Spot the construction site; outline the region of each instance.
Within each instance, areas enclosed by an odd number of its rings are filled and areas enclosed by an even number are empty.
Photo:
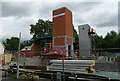
[[[31,46],[25,46],[24,48],[13,54],[2,54],[1,56],[2,72],[2,76],[6,77],[8,76],[16,79],[25,80],[34,80],[45,79],[45,81],[56,81],[107,81],[120,81],[120,61],[117,61],[117,56],[120,56],[120,49],[95,49],[94,46],[94,39],[93,37],[96,33],[94,29],[88,24],[79,25],[78,27],[79,37],[79,49],[75,49],[74,46],[73,28],[72,13],[68,8],[64,7],[61,8],[57,9],[56,9],[52,11],[52,16],[53,20],[52,27],[52,33],[53,34],[40,37],[38,36],[36,40],[34,40]],[[111,53],[111,56],[108,56],[107,53]],[[19,39],[22,36],[20,35]],[[104,52],[105,53],[107,54],[105,56]],[[113,66],[115,67],[110,67]]]

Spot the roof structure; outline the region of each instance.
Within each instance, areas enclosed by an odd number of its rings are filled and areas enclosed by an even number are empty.
[[[31,47],[33,46],[26,46],[22,49],[20,50],[22,51],[31,50]]]

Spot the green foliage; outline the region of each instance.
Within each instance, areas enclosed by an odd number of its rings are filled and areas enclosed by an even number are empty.
[[[96,48],[103,47],[103,37],[101,36],[95,35],[94,39],[95,37],[95,46]]]
[[[48,20],[45,20],[45,21],[41,19],[39,19],[37,23],[35,25],[33,24],[29,25],[31,26],[30,33],[31,34],[33,35],[33,40],[37,40],[36,39],[48,36],[52,36],[52,22]]]
[[[79,49],[79,38],[77,32],[74,28],[74,27],[73,25],[73,30],[74,42],[74,49]]]
[[[77,42],[78,43],[79,42],[79,38],[77,32],[74,28],[74,25],[73,27],[73,35],[76,43]]]
[[[18,50],[19,42],[19,38],[17,37],[11,37],[9,40],[8,37],[4,43],[5,47],[6,50],[11,52],[12,50],[14,52]]]
[[[98,48],[120,48],[120,34],[118,34],[114,31],[112,31],[108,33],[107,34],[104,38],[101,36],[96,35],[94,38],[95,38],[95,47]]]
[[[6,50],[10,52],[14,52],[18,51],[19,42],[19,38],[17,37],[12,37],[9,39],[8,37],[3,44],[4,44]],[[29,40],[25,41],[24,40],[21,44],[21,49],[25,47],[25,46],[29,46],[32,45],[32,42]]]

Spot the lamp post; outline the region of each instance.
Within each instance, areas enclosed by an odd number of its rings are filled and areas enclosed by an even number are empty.
[[[20,51],[20,45],[21,37],[21,33],[19,33],[19,45],[18,49],[17,62],[17,79],[19,79],[19,63]]]

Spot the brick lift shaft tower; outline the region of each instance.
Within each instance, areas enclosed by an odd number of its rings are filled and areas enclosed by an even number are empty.
[[[72,53],[73,47],[73,31],[72,16],[72,12],[70,10],[65,7],[61,8],[60,8],[53,11],[53,26],[52,30],[53,40],[53,50],[57,50],[62,49],[61,51],[65,51],[65,55],[68,57],[71,56],[73,57],[73,51]]]

